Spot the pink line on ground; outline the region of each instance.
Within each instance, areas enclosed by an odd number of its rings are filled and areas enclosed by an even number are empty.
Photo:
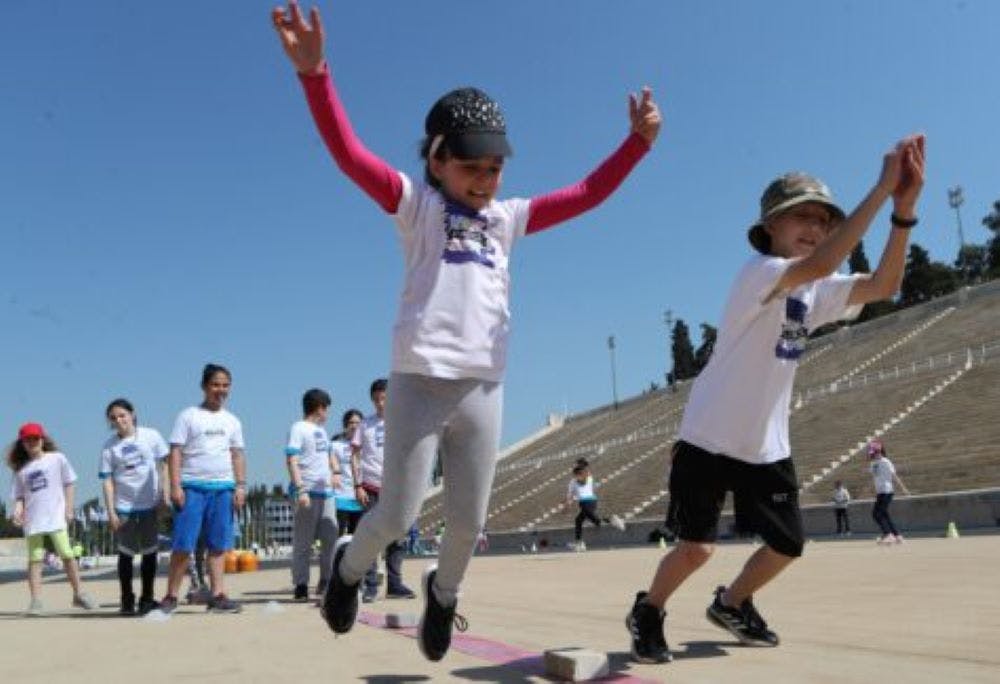
[[[545,676],[544,658],[543,654],[522,649],[512,645],[486,638],[463,634],[454,634],[451,649],[495,664],[512,668],[528,675]],[[387,627],[384,615],[367,611],[361,611],[358,616],[358,621],[369,626],[416,638],[416,628],[391,628]],[[659,680],[650,680],[620,673],[613,673],[607,676],[590,681],[611,682],[619,682],[629,684],[652,684]]]

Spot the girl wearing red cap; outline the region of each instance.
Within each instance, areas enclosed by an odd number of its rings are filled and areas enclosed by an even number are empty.
[[[73,605],[89,610],[97,605],[81,588],[79,572],[69,541],[66,523],[73,519],[73,497],[76,474],[68,461],[38,423],[27,423],[20,428],[17,441],[8,449],[7,461],[14,473],[13,490],[14,507],[12,520],[16,525],[23,527],[28,549],[28,581],[31,598],[27,613],[31,616],[41,615],[43,608],[40,596],[45,537],[49,538],[56,552],[62,560],[73,591]]]
[[[426,116],[421,156],[425,163],[423,182],[396,170],[367,150],[354,134],[324,62],[323,29],[317,9],[312,10],[308,23],[294,1],[287,12],[276,7],[271,18],[287,55],[299,74],[314,118],[327,145],[340,168],[395,221],[402,243],[405,263],[404,288],[394,332],[390,400],[387,405],[383,480],[379,504],[363,517],[354,538],[339,541],[331,579],[323,603],[323,615],[335,633],[350,631],[357,613],[357,585],[380,549],[403,536],[418,515],[439,449],[445,473],[447,534],[443,538],[437,567],[430,568],[422,582],[427,601],[417,638],[421,650],[430,660],[440,660],[448,650],[460,583],[485,520],[498,447],[509,322],[510,252],[516,240],[568,220],[598,205],[611,194],[649,150],[660,128],[660,114],[648,88],[630,100],[630,131],[618,149],[581,183],[532,199],[497,200],[505,158],[512,154],[499,104],[477,88],[454,89],[437,101]]]

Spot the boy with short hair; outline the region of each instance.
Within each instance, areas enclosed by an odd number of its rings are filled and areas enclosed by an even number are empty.
[[[339,487],[340,466],[331,456],[331,446],[325,427],[332,401],[330,395],[322,389],[314,388],[306,391],[302,398],[303,418],[291,426],[285,452],[290,481],[289,493],[295,504],[293,531],[292,578],[295,600],[308,600],[309,565],[314,541],[320,541],[320,575],[316,593],[321,595],[325,591],[332,563],[332,555],[338,534],[336,505],[333,491]]]
[[[370,396],[375,412],[364,419],[352,438],[354,477],[358,501],[369,511],[378,501],[382,483],[384,442],[385,438],[385,410],[387,395],[387,379],[378,377],[370,386]],[[404,549],[404,545],[398,540],[394,540],[386,546],[384,551],[386,568],[387,587],[386,598],[415,598],[415,593],[403,583],[401,571]],[[377,596],[378,589],[377,563],[373,563],[365,576],[362,601],[366,603],[373,602]]]
[[[743,268],[731,289],[712,358],[693,384],[674,451],[669,494],[678,500],[678,545],[663,557],[648,592],[639,592],[627,619],[634,657],[641,662],[665,662],[672,659],[663,632],[664,604],[674,591],[712,555],[726,490],[733,490],[738,526],[756,532],[764,541],[731,585],[718,587],[706,613],[710,621],[732,633],[744,644],[775,646],[780,641],[755,608],[751,597],[802,553],[804,539],[798,499],[799,486],[790,457],[788,430],[791,391],[797,360],[803,352],[809,331],[829,322],[856,317],[864,303],[890,297],[901,283],[909,228],[916,225],[915,205],[924,182],[924,139],[921,134],[904,139],[885,156],[879,181],[849,217],[835,204],[825,184],[803,173],[786,174],[770,184],[761,198],[761,215],[747,236],[758,253]],[[894,202],[891,234],[875,273],[845,276],[834,273],[862,237],[880,207],[891,196]]]

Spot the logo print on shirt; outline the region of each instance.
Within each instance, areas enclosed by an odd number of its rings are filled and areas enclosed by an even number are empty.
[[[445,262],[457,264],[466,263],[477,263],[493,269],[496,265],[492,258],[497,249],[491,243],[487,232],[490,226],[490,220],[484,215],[448,201],[445,208],[445,223],[446,241],[442,257]]]
[[[144,464],[145,460],[144,455],[140,449],[135,444],[125,444],[121,450],[121,459],[124,470],[133,470]]]
[[[27,474],[27,484],[30,492],[36,492],[47,488],[48,484],[44,471],[35,471]]]
[[[385,430],[384,424],[378,424],[375,429],[375,444],[377,448],[382,448],[384,444],[384,440]]]
[[[805,318],[809,307],[802,301],[789,296],[786,300],[786,319],[782,326],[781,335],[775,349],[776,357],[780,359],[797,360],[805,350],[808,331],[805,325]]]

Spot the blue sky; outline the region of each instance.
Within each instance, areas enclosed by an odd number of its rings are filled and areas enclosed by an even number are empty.
[[[612,150],[627,132],[626,93],[649,83],[662,108],[665,122],[655,149],[607,204],[580,219],[519,243],[513,256],[513,332],[506,386],[505,445],[541,427],[547,413],[583,410],[611,400],[607,335],[616,335],[619,395],[630,396],[662,379],[667,362],[666,308],[692,326],[717,320],[732,276],[750,252],[744,237],[765,183],[785,170],[804,169],[822,177],[849,209],[875,181],[882,152],[903,135],[919,129],[928,135],[928,176],[916,238],[938,260],[952,261],[958,247],[945,189],[959,182],[965,189],[964,223],[967,241],[982,242],[989,236],[979,223],[1000,192],[996,114],[1000,109],[994,27],[1000,25],[1000,4],[986,0],[624,2],[511,0],[489,4],[445,0],[400,2],[320,2],[328,33],[327,53],[355,127],[368,146],[403,171],[420,174],[416,151],[427,107],[451,87],[474,84],[493,94],[503,105],[515,153],[505,172],[504,196],[532,196],[577,180]],[[251,481],[284,482],[282,443],[305,389],[318,385],[332,391],[337,416],[347,406],[367,407],[367,384],[388,371],[390,332],[400,287],[401,259],[392,224],[334,167],[313,128],[301,92],[269,24],[270,3],[247,0],[197,4],[57,1],[6,6],[0,36],[6,56],[0,74],[0,245],[6,261],[1,277],[0,434],[11,436],[25,419],[44,422],[81,473],[81,497],[97,493],[96,458],[107,433],[102,409],[116,395],[132,398],[144,423],[168,433],[178,410],[199,400],[198,376],[205,361],[226,363],[235,373],[230,407],[245,423]],[[874,264],[887,233],[887,210],[865,240]]]

